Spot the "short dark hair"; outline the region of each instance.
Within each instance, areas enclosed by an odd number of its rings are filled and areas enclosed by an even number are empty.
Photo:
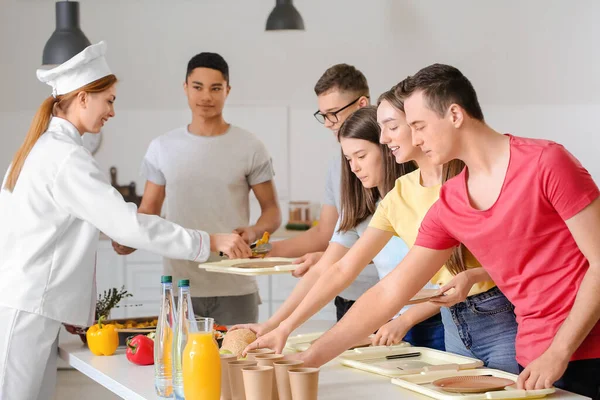
[[[192,57],[188,63],[186,75],[186,80],[190,76],[194,69],[199,68],[207,68],[216,70],[221,72],[228,85],[229,83],[229,68],[227,63],[222,56],[216,53],[202,52]]]
[[[474,88],[469,80],[456,68],[448,65],[440,64],[433,64],[422,69],[412,76],[403,81],[403,85],[397,85],[396,90],[399,96],[405,98],[418,91],[422,91],[430,109],[437,113],[442,118],[451,104],[457,104],[463,108],[469,116],[478,120],[483,121],[484,117]]]
[[[353,66],[346,64],[337,64],[327,69],[319,79],[314,88],[316,95],[319,96],[333,89],[337,89],[343,92],[350,92],[359,96],[369,96],[369,89],[367,81],[363,73]]]

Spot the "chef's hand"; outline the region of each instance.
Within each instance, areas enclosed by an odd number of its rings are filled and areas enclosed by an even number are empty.
[[[213,252],[221,252],[228,256],[231,259],[244,258],[248,258],[252,256],[252,253],[250,248],[240,235],[234,233],[230,234],[216,234],[210,235],[210,250]]]
[[[255,242],[258,238],[256,232],[250,227],[241,227],[234,230],[233,233],[237,234],[242,237],[242,238],[247,244],[251,244]]]
[[[66,331],[72,334],[78,334],[79,329],[76,326],[67,324],[63,324],[64,328],[65,326]]]
[[[122,245],[121,245],[113,240],[112,242],[112,246],[116,253],[120,255],[128,255],[136,251],[136,249]]]
[[[261,348],[268,348],[275,351],[276,354],[281,354],[286,343],[288,335],[280,326],[272,331],[258,338],[253,342],[248,345],[242,352],[242,356],[245,357],[248,351]]]
[[[518,389],[532,390],[537,389],[551,388],[553,384],[563,376],[567,368],[570,358],[555,351],[550,346],[541,356],[530,363],[518,377],[517,382]]]
[[[272,331],[277,326],[272,326],[268,321],[263,323],[240,324],[235,325],[230,328],[230,331],[241,329],[248,329],[255,333],[257,337],[262,336]]]
[[[429,301],[440,306],[449,307],[458,303],[465,301],[474,283],[470,280],[468,272],[467,270],[456,275],[445,285],[439,289],[438,293],[444,295],[430,299]]]
[[[291,264],[297,264],[298,266],[292,273],[293,276],[299,278],[303,276],[314,265],[320,260],[324,253],[325,252],[315,252],[313,253],[308,253],[299,258],[295,259]]]
[[[407,333],[410,328],[404,321],[401,316],[387,323],[380,328],[374,336],[371,341],[373,346],[391,346],[400,343]]]

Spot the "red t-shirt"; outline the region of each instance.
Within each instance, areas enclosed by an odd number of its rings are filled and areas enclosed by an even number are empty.
[[[590,265],[578,247],[564,221],[576,215],[598,197],[600,192],[586,169],[561,145],[554,142],[510,136],[510,159],[504,183],[496,203],[487,210],[479,211],[472,207],[467,194],[466,169],[442,186],[439,199],[429,211],[422,223],[415,245],[435,249],[447,249],[462,242],[479,261],[500,289],[514,305],[518,324],[516,343],[517,362],[525,367],[546,350],[571,309],[582,280]],[[574,354],[571,360],[600,358],[600,323],[597,323],[578,350]]]

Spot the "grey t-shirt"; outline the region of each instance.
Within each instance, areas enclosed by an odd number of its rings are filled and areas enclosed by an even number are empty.
[[[224,135],[205,137],[191,134],[186,127],[176,129],[153,140],[150,144],[142,164],[142,173],[148,181],[166,186],[166,218],[187,228],[200,229],[210,233],[228,233],[239,227],[249,225],[249,197],[250,187],[273,179],[274,173],[271,158],[262,142],[253,134],[232,125]],[[184,278],[189,279],[192,296],[197,297],[230,296],[244,295],[258,292],[256,278],[207,272],[198,268],[197,263],[180,260],[164,259],[165,274],[173,275],[174,281]],[[219,260],[218,254],[212,253],[209,260]]]
[[[325,192],[323,203],[335,206],[339,215],[341,208],[341,150],[330,162],[326,183]],[[356,300],[371,287],[375,285],[379,279],[377,270],[374,264],[369,264],[357,277],[350,286],[343,291],[340,296],[348,300]]]

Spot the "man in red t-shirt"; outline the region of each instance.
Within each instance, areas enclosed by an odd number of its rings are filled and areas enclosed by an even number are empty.
[[[552,142],[499,134],[486,124],[473,87],[466,77],[454,67],[436,64],[425,68],[398,86],[405,99],[406,118],[413,131],[413,142],[439,165],[458,158],[468,167],[442,187],[439,199],[424,219],[415,245],[397,268],[376,286],[362,296],[345,318],[300,356],[308,364],[320,365],[374,330],[409,300],[449,257],[453,248],[461,242],[472,252],[514,306],[519,326],[516,342],[517,360],[524,369],[518,380],[519,388],[538,389],[555,386],[600,399],[600,299],[600,192],[589,174],[573,156],[560,145]],[[447,298],[456,301],[456,294]]]

